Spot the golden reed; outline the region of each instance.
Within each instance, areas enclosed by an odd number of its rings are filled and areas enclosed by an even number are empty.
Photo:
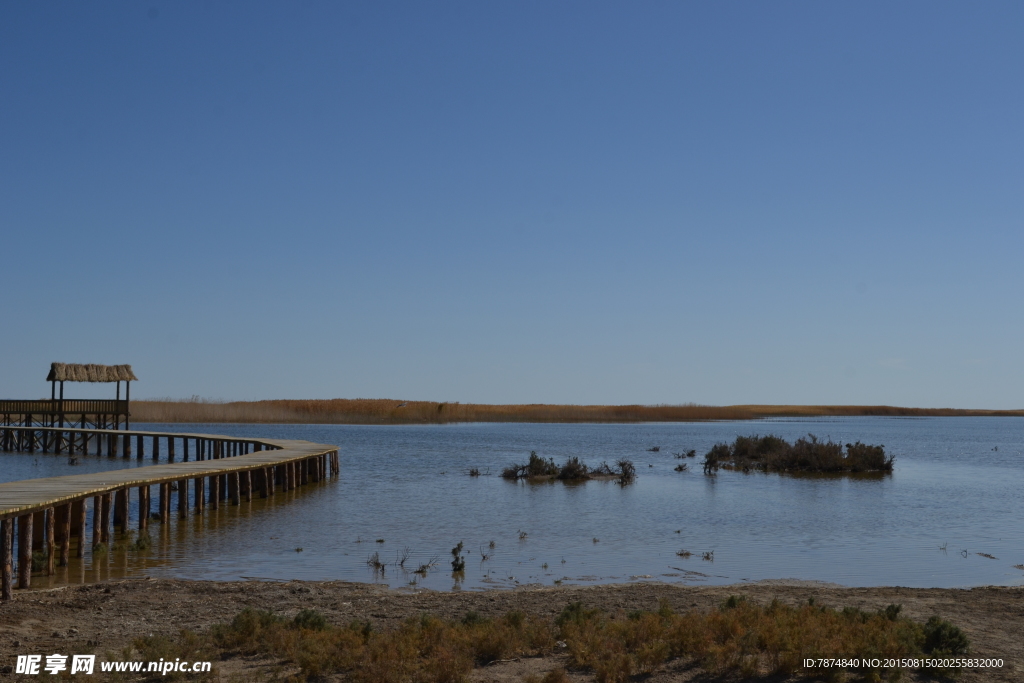
[[[759,405],[709,406],[692,404],[678,405],[585,405],[519,404],[499,405],[377,399],[281,400],[235,402],[216,402],[192,398],[188,400],[158,400],[136,401],[132,402],[132,421],[146,423],[301,423],[342,424],[397,424],[465,422],[577,422],[582,423],[667,422],[756,419],[765,417],[838,416],[1024,416],[1024,410],[923,409],[886,406],[825,406]]]

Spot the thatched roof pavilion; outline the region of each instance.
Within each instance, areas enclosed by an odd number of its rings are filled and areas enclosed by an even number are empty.
[[[56,382],[70,381],[75,382],[103,382],[138,381],[130,365],[109,365],[52,363],[50,371],[47,377],[47,381]]]

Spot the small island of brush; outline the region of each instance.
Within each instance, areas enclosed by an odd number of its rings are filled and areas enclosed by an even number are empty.
[[[895,457],[886,455],[882,445],[867,445],[858,441],[844,446],[831,440],[820,441],[811,433],[791,444],[780,437],[772,435],[763,436],[737,437],[733,444],[718,443],[704,456],[704,474],[712,474],[720,468],[745,471],[758,470],[766,472],[799,473],[887,473],[892,471]]]

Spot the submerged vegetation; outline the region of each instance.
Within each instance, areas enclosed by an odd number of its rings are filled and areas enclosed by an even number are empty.
[[[705,456],[703,465],[705,474],[712,474],[720,468],[746,471],[831,473],[892,472],[895,457],[886,455],[883,446],[868,445],[858,442],[844,446],[831,440],[819,441],[814,435],[810,434],[792,444],[774,435],[763,436],[737,437],[733,444],[718,443]]]
[[[461,683],[475,667],[523,656],[567,655],[568,668],[591,673],[599,683],[622,683],[638,675],[649,675],[673,660],[686,660],[714,676],[814,675],[815,671],[801,669],[802,658],[843,657],[893,662],[892,657],[946,657],[967,654],[970,642],[958,627],[935,616],[923,625],[901,616],[898,604],[873,613],[851,608],[839,610],[807,604],[796,608],[776,601],[764,606],[734,595],[715,611],[676,613],[664,602],[657,612],[638,611],[612,614],[570,602],[553,621],[514,610],[494,619],[470,611],[459,621],[445,621],[426,614],[409,619],[393,630],[378,631],[362,620],[334,626],[319,612],[304,609],[291,619],[248,607],[229,623],[213,627],[208,639],[184,630],[175,638],[149,636],[135,640],[134,647],[144,658],[224,659],[233,655],[271,657],[299,667],[297,680],[319,679],[338,674],[354,682],[417,681],[425,683]],[[897,668],[861,668],[853,670],[872,680],[895,679],[903,672]],[[841,679],[846,670],[836,669],[829,674]],[[564,672],[551,678],[564,681]]]
[[[389,424],[468,422],[641,422],[737,420],[784,416],[926,416],[997,415],[1024,416],[1024,411],[1005,411],[909,408],[885,406],[710,406],[697,404],[665,405],[558,405],[545,404],[499,405],[377,399],[284,400],[223,402],[209,401],[196,396],[185,400],[162,400],[132,401],[132,421],[164,423],[311,423],[334,424]]]
[[[618,459],[614,468],[605,462],[592,469],[576,456],[568,458],[564,464],[559,466],[550,458],[546,460],[537,455],[536,451],[531,451],[528,462],[524,464],[514,464],[504,469],[501,476],[509,480],[522,480],[533,481],[558,480],[566,482],[581,482],[593,479],[615,479],[623,485],[632,483],[636,477],[635,465],[628,459]]]

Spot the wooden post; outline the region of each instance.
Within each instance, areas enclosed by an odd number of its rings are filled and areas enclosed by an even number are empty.
[[[213,443],[213,459],[220,459],[222,456],[222,448],[223,448],[221,440],[215,440]]]
[[[131,441],[130,434],[125,433],[121,438],[122,452],[122,458],[131,458]]]
[[[240,504],[240,477],[238,472],[235,471],[230,474],[229,485],[230,496],[232,500],[232,504],[236,506]]]
[[[276,482],[276,466],[270,466],[265,468],[264,468],[266,488],[269,496],[273,496],[275,494]]]
[[[187,518],[188,508],[188,479],[183,479],[177,482],[178,486],[178,506],[179,518],[183,519]]]
[[[60,527],[60,547],[59,566],[68,566],[70,555],[71,522],[72,510],[72,504],[69,503],[61,507],[61,514],[59,515]]]
[[[14,549],[13,534],[14,518],[0,520],[0,601],[9,601],[13,599],[13,553]]]
[[[53,575],[55,568],[55,522],[55,508],[51,507],[46,510],[45,518],[46,522],[45,538],[46,554],[46,567],[45,571],[47,576]]]
[[[104,493],[102,497],[101,536],[101,543],[108,546],[109,550],[110,541],[111,493]]]
[[[169,499],[170,495],[170,484],[165,482],[159,485],[159,512],[161,524],[167,524],[169,521],[169,511],[170,503]]]
[[[79,531],[78,536],[79,540],[76,552],[76,557],[83,558],[86,544],[87,512],[87,499],[83,498],[78,509],[79,515],[78,523],[79,527]]]
[[[215,510],[219,509],[219,484],[218,477],[215,475],[209,477],[209,495],[210,509]]]
[[[92,540],[94,548],[102,542],[102,517],[103,503],[102,496],[95,496],[93,500],[93,521]]]
[[[159,458],[159,436],[152,436],[153,448],[153,452],[152,459],[156,462]]]
[[[138,460],[142,460],[144,456],[144,448],[143,446],[144,442],[144,438],[141,434],[136,437],[136,451],[137,449],[136,457]]]
[[[122,500],[121,501],[121,530],[122,536],[127,536],[129,531],[130,509],[130,487],[124,487],[121,491]]]
[[[204,481],[204,477],[198,477],[194,479],[194,493],[196,514],[200,514],[203,512],[205,500]]]
[[[18,551],[19,555],[18,564],[18,587],[24,589],[31,588],[33,534],[32,523],[32,513],[18,517]]]
[[[140,532],[148,530],[148,524],[150,513],[150,489],[149,485],[139,486],[139,521],[138,525]]]
[[[122,529],[126,528],[123,515],[123,494],[121,489],[114,492],[113,507],[113,524],[115,529],[120,525]]]
[[[169,462],[174,462],[175,458],[175,440],[173,436],[168,436],[168,454]]]
[[[183,446],[183,461],[188,463],[189,459],[189,449],[188,440],[187,436],[182,438]]]
[[[245,496],[246,502],[251,502],[252,498],[252,470],[246,470],[243,475],[243,485]]]

